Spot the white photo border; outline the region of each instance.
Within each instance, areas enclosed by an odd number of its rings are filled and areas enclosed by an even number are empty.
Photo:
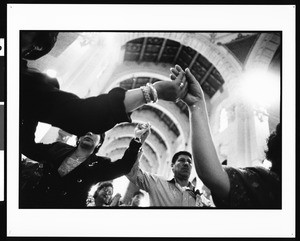
[[[57,4],[7,4],[7,11],[7,171],[7,237],[32,236],[108,237],[295,237],[295,61],[295,6],[290,5],[151,5]],[[64,209],[18,209],[19,131],[19,54],[19,30],[78,30],[82,31],[87,30],[104,31],[108,30],[125,31],[272,31],[282,31],[283,40],[282,45],[282,113],[283,135],[283,205],[282,210],[247,210],[159,209],[123,210],[113,209],[72,210]]]

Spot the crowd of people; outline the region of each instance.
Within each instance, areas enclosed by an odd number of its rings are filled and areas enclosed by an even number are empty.
[[[170,81],[160,81],[127,91],[121,88],[114,88],[109,93],[83,99],[71,93],[60,90],[58,80],[29,67],[26,60],[34,60],[48,53],[55,44],[58,32],[34,31],[21,31],[21,76],[20,87],[21,109],[20,141],[21,153],[33,161],[21,161],[20,196],[20,208],[52,208],[115,207],[139,207],[145,191],[149,194],[150,206],[169,207],[194,207],[203,208],[207,207],[228,208],[281,208],[281,124],[277,125],[276,131],[272,133],[267,141],[266,159],[272,162],[271,170],[261,167],[236,168],[222,165],[217,153],[210,130],[209,120],[203,91],[200,85],[188,68],[184,70],[178,65],[170,69]],[[158,99],[175,102],[180,99],[188,106],[191,131],[191,153],[184,150],[178,152],[173,155],[170,167],[174,175],[171,181],[141,169],[139,163],[143,145],[150,133],[151,128],[150,124],[138,124],[134,131],[134,135],[121,159],[113,161],[107,157],[98,156],[97,153],[103,142],[105,137],[104,133],[117,124],[123,122],[131,122],[130,114],[134,110],[148,103],[156,103]],[[38,122],[45,122],[78,136],[76,147],[60,142],[56,142],[49,144],[35,143],[35,134]],[[139,190],[129,203],[125,203],[120,194],[113,195],[114,188],[112,180],[125,175]],[[197,175],[211,195],[214,204],[208,201],[202,191],[197,189],[190,179],[192,168],[195,168]],[[28,182],[28,175],[36,177],[34,183]]]

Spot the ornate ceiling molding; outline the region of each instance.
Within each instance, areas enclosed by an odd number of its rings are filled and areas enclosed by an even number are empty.
[[[275,54],[277,49],[281,43],[281,38],[279,34],[275,33],[262,33],[258,39],[250,54],[246,63],[245,68],[247,70],[255,68],[263,69],[267,70]]]
[[[194,33],[186,32],[188,33],[178,32],[133,32],[123,36],[123,39],[120,41],[124,44],[127,42],[137,38],[150,37],[155,37],[171,39],[189,47],[200,53],[217,68],[220,73],[226,82],[229,82],[242,72],[242,67],[230,53],[224,48],[216,44],[212,43],[208,37],[203,34],[199,33]]]

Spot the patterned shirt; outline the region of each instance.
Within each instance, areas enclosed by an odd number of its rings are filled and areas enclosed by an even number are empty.
[[[223,167],[228,175],[230,182],[230,189],[229,196],[226,200],[218,199],[212,192],[213,199],[216,207],[225,208],[281,208],[281,183],[278,175],[271,171],[262,167],[251,167],[241,168]]]

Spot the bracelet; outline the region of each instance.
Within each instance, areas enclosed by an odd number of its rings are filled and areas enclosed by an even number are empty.
[[[144,86],[140,87],[143,93],[146,103],[148,103],[152,102],[150,95],[150,91],[151,91],[149,86]]]
[[[157,91],[156,90],[153,85],[154,84],[149,83],[148,82],[146,86],[149,86],[151,93],[150,92],[150,97],[152,97],[151,99],[153,103],[156,103],[158,99]]]

